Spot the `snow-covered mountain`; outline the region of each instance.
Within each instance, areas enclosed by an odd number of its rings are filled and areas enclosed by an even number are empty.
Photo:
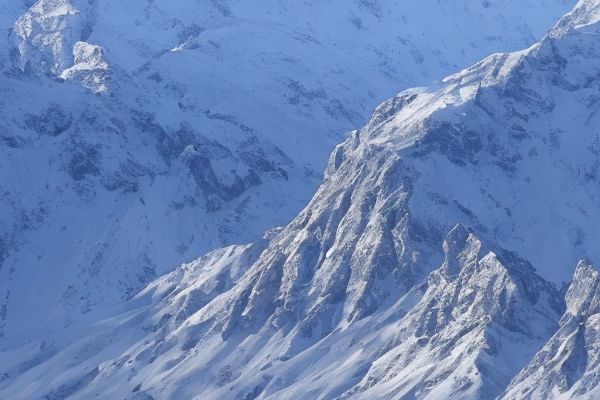
[[[61,337],[2,354],[4,380],[1,393],[6,397],[41,398],[110,398],[130,396],[134,398],[196,398],[200,399],[247,398],[305,399],[317,398],[457,398],[491,398],[500,393],[514,375],[553,332],[561,309],[556,290],[536,275],[529,264],[504,251],[491,249],[460,224],[450,232],[444,244],[445,260],[422,285],[417,285],[393,304],[362,319],[351,322],[315,312],[290,312],[283,318],[284,299],[274,302],[275,312],[256,303],[262,292],[247,293],[244,285],[256,275],[256,270],[241,277],[240,267],[249,262],[258,270],[264,241],[249,247],[227,248],[211,254],[170,274],[151,285],[118,316],[78,331],[69,330]],[[343,305],[343,301],[323,298],[317,307],[326,310]],[[249,297],[245,315],[238,315],[239,301]],[[257,279],[267,281],[262,272]],[[520,354],[516,358],[506,350]]]
[[[438,1],[327,1],[323,2],[182,0],[177,2],[64,0],[0,1],[0,183],[0,345],[63,327],[81,318],[93,318],[92,310],[129,298],[154,279],[202,253],[229,244],[255,241],[267,228],[285,224],[304,206],[318,185],[330,151],[346,131],[362,125],[375,105],[404,87],[423,84],[469,64],[492,51],[509,51],[532,44],[572,3],[564,0]]]
[[[60,333],[41,336],[20,345],[6,346],[0,354],[0,398],[258,399],[454,399],[593,398],[597,390],[597,304],[600,278],[591,264],[600,265],[597,223],[600,219],[600,117],[596,111],[600,84],[600,0],[582,0],[541,42],[519,52],[496,54],[430,88],[407,90],[378,107],[365,127],[354,132],[331,153],[324,180],[308,205],[285,228],[273,230],[255,244],[219,249],[154,281],[128,302],[91,313]]]
[[[596,399],[600,393],[599,364],[599,355],[598,351],[600,335],[599,305],[600,295],[600,279],[597,270],[583,262],[579,262],[573,280],[566,294],[566,310],[560,321],[560,328],[512,382],[502,399],[539,399],[548,398],[579,399]]]

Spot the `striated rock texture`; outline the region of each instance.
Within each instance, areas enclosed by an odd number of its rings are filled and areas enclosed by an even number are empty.
[[[574,277],[566,293],[566,310],[560,321],[559,329],[521,372],[516,376],[504,395],[502,399],[532,399],[555,398],[592,399],[600,394],[600,360],[598,354],[600,334],[600,285],[600,279],[597,270],[582,260],[577,266]]]
[[[385,341],[364,378],[342,398],[362,397],[366,398],[493,399],[505,388],[514,372],[518,371],[555,329],[555,322],[561,307],[556,290],[536,274],[528,263],[512,255],[490,250],[475,236],[459,225],[452,230],[444,243],[446,259],[443,265],[428,277],[424,296],[394,328],[394,335]]]

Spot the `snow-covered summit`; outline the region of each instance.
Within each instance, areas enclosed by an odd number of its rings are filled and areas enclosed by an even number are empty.
[[[349,141],[336,151],[350,160],[361,159],[376,148],[378,153],[389,152],[400,155],[407,176],[411,176],[414,194],[408,206],[414,219],[437,237],[457,220],[466,221],[480,230],[483,236],[524,256],[548,279],[559,283],[569,280],[571,273],[568,267],[584,256],[595,262],[600,259],[595,243],[598,239],[595,221],[598,217],[598,119],[594,109],[596,93],[600,85],[598,78],[600,49],[595,34],[591,34],[590,25],[566,24],[568,16],[540,43],[524,51],[510,54],[496,54],[473,66],[445,79],[439,89],[404,92],[379,107],[366,128],[356,133],[357,140]]]
[[[108,82],[110,76],[109,65],[104,56],[104,49],[100,46],[94,45],[84,42],[79,41],[73,47],[73,66],[61,71],[60,78],[67,80],[79,79],[84,87],[91,90],[95,93],[104,93],[109,91]]]
[[[389,332],[393,334],[385,338],[375,359],[371,364],[368,372],[355,387],[348,391],[342,398],[368,398],[381,399],[398,398],[439,399],[493,399],[506,387],[512,375],[522,367],[541,344],[554,331],[560,308],[556,290],[538,276],[526,262],[483,243],[460,224],[452,230],[444,242],[445,260],[442,266],[429,275],[422,298]]]
[[[502,399],[537,399],[541,398],[590,399],[597,397],[600,392],[599,384],[600,360],[598,352],[600,333],[600,278],[596,269],[583,261],[578,264],[572,281],[565,296],[566,310],[560,321],[560,328],[512,382]]]
[[[15,66],[26,72],[60,74],[73,64],[73,49],[76,43],[88,37],[91,33],[93,20],[91,15],[93,4],[92,0],[39,0],[23,15],[15,22],[11,38],[15,47],[13,54]]]
[[[571,12],[561,19],[554,30],[554,34],[565,33],[570,30],[577,29],[581,30],[587,27],[596,26],[600,20],[600,2],[596,0],[580,0]]]

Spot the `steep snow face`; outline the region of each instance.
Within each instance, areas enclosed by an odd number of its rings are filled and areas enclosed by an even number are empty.
[[[372,362],[368,372],[359,383],[342,398],[360,397],[364,398],[475,399],[494,399],[506,386],[511,376],[527,362],[534,352],[555,329],[555,323],[560,306],[557,300],[557,293],[553,286],[542,280],[526,262],[508,254],[501,255],[487,249],[484,244],[460,225],[452,230],[444,243],[445,261],[442,267],[431,274],[427,280],[427,288],[422,298],[396,326],[394,336],[384,341],[378,358]]]
[[[540,399],[544,398],[569,399],[592,399],[600,394],[600,383],[599,374],[600,360],[598,354],[600,331],[600,279],[597,271],[585,262],[579,262],[573,280],[566,294],[566,311],[560,321],[560,328],[513,381],[502,398],[507,399]]]
[[[252,245],[227,247],[208,254],[193,262],[182,266],[154,282],[128,304],[115,306],[104,310],[102,315],[111,316],[101,323],[93,323],[94,318],[75,325],[56,336],[50,334],[41,343],[29,344],[19,350],[3,352],[0,357],[5,366],[1,384],[7,395],[17,398],[64,398],[74,395],[97,378],[100,371],[98,365],[113,357],[118,357],[131,346],[147,337],[156,335],[157,341],[168,331],[175,331],[194,311],[212,301],[215,297],[233,286],[246,269],[246,265],[255,261],[268,242],[267,238]],[[34,381],[41,383],[49,371],[39,365],[48,362],[53,363],[61,372],[60,384],[45,388],[36,384],[17,387],[5,386],[10,378],[30,376],[37,376]],[[79,367],[85,364],[92,368],[81,375]],[[146,352],[138,357],[147,361],[154,356]],[[104,392],[109,396],[110,389],[104,388]],[[125,359],[116,363],[122,366]]]
[[[355,398],[389,399],[394,398],[437,399],[493,398],[553,332],[560,310],[555,289],[539,277],[526,262],[501,250],[493,250],[461,225],[452,230],[444,243],[445,261],[421,286],[415,288],[387,308],[321,338],[322,330],[306,330],[306,325],[281,327],[275,314],[251,336],[247,320],[228,333],[223,323],[233,317],[227,311],[244,286],[239,267],[256,261],[261,249],[272,247],[274,242],[264,241],[251,247],[228,248],[211,254],[160,279],[132,301],[124,312],[72,336],[77,337],[48,338],[41,347],[28,346],[17,353],[4,352],[2,394],[31,397],[112,398],[135,393],[140,398],[262,398],[266,399]],[[257,316],[257,311],[247,306],[248,315]],[[51,371],[61,371],[61,377],[54,377]]]
[[[307,2],[263,1],[181,1],[177,2],[58,0],[0,2],[0,23],[7,40],[0,41],[0,98],[0,183],[4,207],[0,211],[0,310],[0,334],[4,343],[62,327],[102,306],[129,298],[151,281],[180,263],[219,246],[253,241],[269,227],[287,223],[310,198],[318,184],[329,153],[346,130],[361,125],[377,102],[406,86],[424,83],[477,59],[492,50],[509,50],[531,44],[570,3],[562,0],[520,0],[517,13],[513,1],[422,1],[418,2],[348,1]],[[367,297],[385,298],[387,289],[375,295],[356,283],[357,316],[374,306]],[[389,249],[399,245],[385,232]],[[369,234],[378,235],[376,226],[368,226]]]

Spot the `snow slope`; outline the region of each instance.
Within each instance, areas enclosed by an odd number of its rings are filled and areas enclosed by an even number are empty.
[[[493,50],[511,50],[531,44],[571,3],[561,0],[444,1],[388,2],[370,0],[313,2],[188,0],[179,2],[62,0],[0,1],[0,66],[0,190],[3,205],[0,216],[0,346],[62,328],[97,309],[127,299],[157,277],[213,248],[256,240],[268,227],[286,224],[310,198],[318,184],[329,153],[346,131],[361,125],[376,104],[404,87],[428,82],[472,62]]]
[[[595,107],[600,83],[599,65],[600,1],[583,0],[540,43],[517,53],[496,54],[430,88],[405,91],[378,107],[365,127],[355,132],[331,154],[323,182],[309,204],[290,224],[253,245],[220,249],[155,281],[131,300],[104,312],[107,317],[98,323],[81,321],[58,335],[50,335],[0,352],[0,394],[6,397],[42,398],[339,399],[453,399],[593,397],[596,392],[596,316],[599,274],[587,263],[576,261],[585,257],[598,266],[598,233],[594,222],[600,221],[599,122]],[[567,280],[573,281],[566,293],[558,289]]]

